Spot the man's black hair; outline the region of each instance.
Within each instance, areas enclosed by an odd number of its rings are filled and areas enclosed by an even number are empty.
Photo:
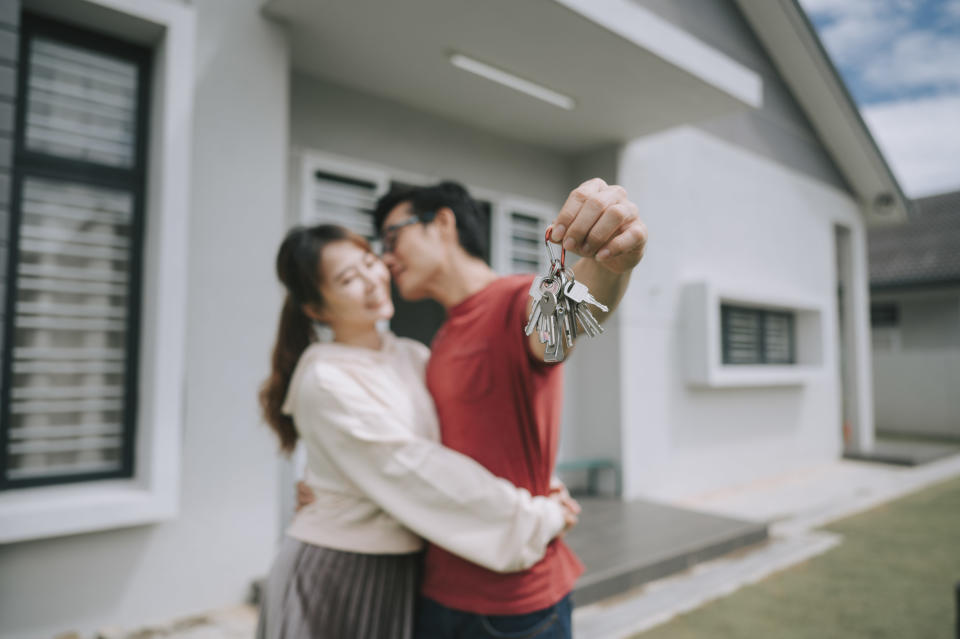
[[[403,203],[410,203],[412,214],[425,223],[431,222],[440,208],[446,207],[452,210],[455,217],[459,243],[469,255],[483,259],[486,249],[479,208],[463,185],[452,181],[444,181],[434,185],[395,188],[379,199],[374,210],[374,219],[377,229],[382,233],[384,220],[395,207]]]

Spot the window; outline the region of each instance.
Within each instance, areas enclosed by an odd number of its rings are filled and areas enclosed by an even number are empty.
[[[871,305],[870,312],[871,324],[872,328],[896,328],[899,324],[899,306],[895,303],[875,303]]]
[[[10,222],[2,386],[0,398],[0,489],[133,476],[137,397],[138,345],[150,50],[47,20],[25,16],[22,22]]]
[[[722,304],[721,309],[721,323],[723,358],[723,364],[792,364],[796,361],[795,354],[794,317],[792,313]]]
[[[548,226],[555,216],[557,209],[541,203],[510,199],[501,204],[501,225],[504,230],[500,236],[500,271],[507,273],[543,273],[549,265],[549,257],[544,241],[544,235]],[[569,254],[567,264],[572,265],[576,258]],[[558,256],[560,247],[553,245]]]
[[[540,219],[534,216],[516,212],[510,212],[510,227],[511,243],[510,248],[511,262],[510,266],[513,272],[540,272],[545,251],[543,225]]]

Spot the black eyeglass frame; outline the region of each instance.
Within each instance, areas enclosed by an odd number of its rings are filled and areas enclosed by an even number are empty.
[[[392,253],[395,248],[396,243],[400,230],[405,227],[424,222],[425,221],[415,216],[401,222],[397,223],[384,228],[380,236],[381,242],[381,254]]]

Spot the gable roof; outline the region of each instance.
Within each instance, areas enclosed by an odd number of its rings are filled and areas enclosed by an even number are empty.
[[[908,224],[873,228],[868,233],[870,280],[871,288],[897,288],[923,285],[960,283],[960,191],[914,200],[912,218]]]
[[[860,114],[859,110],[805,13],[796,0],[735,0],[737,5],[759,38],[783,78],[787,82],[830,155],[860,201],[866,222],[871,225],[905,221],[909,218],[910,204]]]

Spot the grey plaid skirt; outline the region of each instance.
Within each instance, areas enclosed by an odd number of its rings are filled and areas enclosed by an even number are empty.
[[[386,555],[352,553],[312,545],[285,536],[264,588],[256,639],[411,639],[413,632],[414,608],[419,582],[421,553]]]

